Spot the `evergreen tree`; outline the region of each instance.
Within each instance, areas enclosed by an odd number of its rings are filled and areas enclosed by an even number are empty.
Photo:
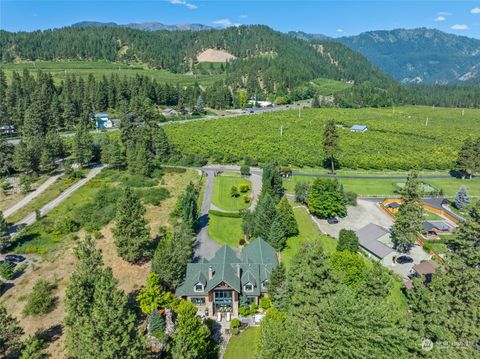
[[[72,150],[72,154],[76,162],[82,167],[90,163],[93,157],[93,141],[88,128],[87,122],[83,121],[76,126],[76,132],[74,137]]]
[[[338,216],[343,217],[347,215],[346,200],[343,194],[341,193],[339,184],[337,180],[318,178],[312,184],[308,198],[308,208],[311,213],[321,218],[328,218],[332,216]]]
[[[315,94],[312,101],[311,107],[314,108],[320,108],[320,104],[319,97],[317,94]]]
[[[167,161],[172,151],[168,138],[165,132],[162,127],[156,126],[153,130],[153,140],[155,156],[156,159],[162,161]]]
[[[308,197],[310,190],[311,186],[308,182],[300,181],[296,183],[295,188],[295,201],[302,204],[307,204],[308,202]]]
[[[52,151],[51,153],[47,148],[44,148],[41,154],[39,166],[40,170],[47,173],[53,171],[55,168],[55,159],[52,155]]]
[[[137,196],[135,196],[131,189],[126,187],[118,203],[116,217],[116,224],[113,232],[118,255],[127,261],[133,263],[148,258],[151,254],[151,249],[152,241],[149,236],[149,232],[146,226],[146,222],[144,218],[145,209]]]
[[[13,358],[18,357],[18,354],[21,347],[21,337],[23,334],[23,329],[19,326],[18,321],[13,317],[9,315],[4,307],[0,304],[0,354],[2,358]]]
[[[105,137],[101,144],[101,160],[103,164],[107,164],[112,167],[118,167],[125,163],[125,157],[123,152],[117,139],[115,138]]]
[[[374,261],[371,269],[367,273],[364,281],[362,285],[357,289],[358,295],[367,297],[380,298],[385,298],[389,295],[391,291],[392,283],[391,277],[387,270],[380,262]]]
[[[468,206],[471,202],[471,199],[465,187],[461,187],[457,193],[455,197],[454,204],[457,209],[461,209]]]
[[[330,120],[325,124],[323,135],[323,149],[330,163],[331,171],[332,176],[335,171],[335,157],[339,149],[338,143],[339,139],[339,136],[335,122],[336,121]]]
[[[32,158],[30,150],[25,142],[21,140],[19,144],[15,147],[15,151],[13,157],[13,166],[17,171],[24,172],[28,172],[34,170],[36,166],[35,162]]]
[[[163,339],[165,336],[165,319],[159,315],[158,310],[153,310],[151,311],[148,323],[148,333],[158,339]]]
[[[14,165],[14,151],[15,147],[0,137],[0,176],[2,176],[10,174],[13,169]]]
[[[277,216],[271,225],[268,236],[265,240],[275,249],[280,252],[285,246],[287,238],[284,225],[279,218],[279,216]]]
[[[274,358],[291,359],[295,358],[295,344],[292,343],[290,329],[287,320],[287,315],[274,307],[270,309],[262,320],[260,327],[257,345],[256,358],[261,359],[269,359]]]
[[[196,104],[197,110],[200,114],[204,114],[205,112],[205,104],[203,99],[201,95],[199,95],[197,99],[197,103]]]
[[[418,179],[417,173],[412,171],[408,176],[405,186],[401,192],[402,203],[396,215],[396,219],[392,227],[392,236],[396,249],[401,252],[407,252],[414,244],[421,227],[423,219],[422,195],[421,185]]]
[[[298,226],[293,210],[286,196],[283,196],[277,206],[277,216],[278,220],[282,225],[284,229],[285,235],[287,237],[295,236],[299,234]]]
[[[273,199],[277,202],[280,200],[284,193],[283,182],[277,164],[274,162],[270,162],[263,168],[262,179],[262,195],[268,193],[271,197]]]
[[[20,359],[45,359],[50,356],[44,350],[47,345],[46,340],[42,337],[41,333],[35,335],[30,337],[24,342],[23,347],[21,354]]]
[[[182,301],[178,306],[176,310],[177,314],[177,328],[173,340],[172,355],[174,358],[195,359],[199,359],[216,358],[217,354],[217,349],[210,337],[210,330],[202,323],[202,319],[196,315],[197,311],[196,307],[190,302],[186,301]]]
[[[178,200],[174,214],[180,218],[181,222],[184,226],[188,227],[192,230],[194,230],[196,226],[198,220],[198,216],[197,191],[193,183],[191,181],[185,190],[183,195]]]
[[[3,211],[0,211],[0,253],[4,251],[10,247],[13,242],[13,240],[9,233],[8,229],[8,225],[3,215]]]
[[[260,199],[255,210],[255,221],[253,235],[255,237],[259,237],[267,241],[270,235],[270,230],[274,221],[277,216],[277,211],[273,200],[271,196],[266,192]]]
[[[271,297],[274,307],[280,310],[285,310],[288,298],[286,298],[288,285],[287,284],[287,280],[285,267],[282,262],[276,267],[274,268],[270,274],[269,280],[267,285],[269,296]]]
[[[173,234],[168,234],[166,238],[159,243],[152,260],[152,272],[158,274],[160,286],[168,290],[175,290],[182,282],[185,275],[187,264],[191,261],[193,253],[194,235],[189,227],[185,226],[175,228]]]
[[[339,235],[339,240],[337,246],[337,251],[349,251],[353,253],[357,253],[359,250],[359,245],[358,238],[355,232],[354,231],[345,229],[341,229]]]
[[[461,147],[459,151],[456,165],[459,170],[462,171],[464,178],[466,175],[469,179],[473,176],[478,169],[479,165],[478,157],[480,157],[480,154],[476,145],[476,143],[471,137],[467,137]]]

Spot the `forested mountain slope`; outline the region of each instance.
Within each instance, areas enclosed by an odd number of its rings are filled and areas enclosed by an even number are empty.
[[[204,30],[215,29],[213,27],[201,24],[179,24],[169,25],[157,22],[127,23],[129,24],[119,24],[112,22],[105,23],[101,22],[91,21],[81,21],[70,26],[75,27],[124,27],[141,30],[150,31],[166,30],[173,31],[185,30],[198,31]]]
[[[224,50],[239,58],[226,64],[227,83],[233,86],[266,93],[285,92],[302,82],[319,77],[358,83],[368,80],[376,86],[384,88],[395,85],[395,81],[370,63],[362,56],[343,45],[326,41],[306,42],[275,31],[265,26],[256,25],[227,28],[223,30],[189,31],[143,31],[120,27],[71,27],[54,30],[12,33],[1,31],[0,36],[0,53],[2,61],[9,62],[16,60],[101,60],[144,63],[152,67],[182,73],[190,72],[196,65],[196,56],[205,49],[212,48]]]
[[[402,82],[449,83],[461,83],[480,78],[480,40],[446,33],[433,29],[421,28],[417,29],[399,29],[388,31],[369,31],[356,36],[342,37],[335,40],[362,54],[373,63]]]

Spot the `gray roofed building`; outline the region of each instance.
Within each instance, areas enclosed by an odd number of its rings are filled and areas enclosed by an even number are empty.
[[[176,295],[194,303],[203,314],[210,316],[228,313],[234,316],[238,316],[239,299],[241,295],[246,296],[247,301],[259,303],[259,297],[267,291],[266,285],[271,272],[278,264],[278,260],[275,250],[262,239],[258,238],[244,248],[239,258],[234,250],[227,246],[222,246],[215,254],[211,260],[204,260],[200,263],[188,263],[184,282],[176,289]]]
[[[368,129],[368,127],[364,125],[354,125],[351,127],[351,131],[354,132],[366,132]]]
[[[385,265],[391,264],[396,253],[394,249],[385,244],[386,243],[390,242],[390,232],[386,229],[382,227],[372,223],[370,223],[356,232],[359,242],[360,246],[371,256],[381,261]]]

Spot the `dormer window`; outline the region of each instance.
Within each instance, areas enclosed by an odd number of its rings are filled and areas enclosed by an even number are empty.
[[[248,283],[244,285],[244,290],[247,292],[252,292],[253,290],[253,285],[250,283]]]
[[[204,290],[204,285],[201,283],[197,283],[196,285],[195,283],[194,290],[196,292],[203,292]]]
[[[267,289],[268,281],[269,280],[264,280],[262,283],[262,287],[263,289]]]

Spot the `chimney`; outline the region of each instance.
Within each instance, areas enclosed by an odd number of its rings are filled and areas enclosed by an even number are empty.
[[[241,270],[240,263],[237,263],[236,266],[236,271],[238,278],[241,278]]]
[[[214,273],[213,267],[211,266],[209,266],[208,271],[208,278],[210,281],[213,277]]]

